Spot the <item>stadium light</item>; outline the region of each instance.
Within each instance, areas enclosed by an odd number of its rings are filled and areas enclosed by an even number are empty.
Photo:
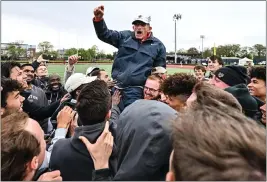
[[[176,36],[176,22],[179,20],[181,20],[182,16],[181,14],[174,14],[173,17],[173,19],[175,23],[175,63],[177,63],[177,48],[176,43],[177,45]]]
[[[203,41],[205,37],[204,35],[200,35],[200,37],[202,40],[202,58],[204,58],[203,55]]]

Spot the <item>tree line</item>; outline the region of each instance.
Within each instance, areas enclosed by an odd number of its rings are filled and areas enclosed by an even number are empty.
[[[261,44],[255,44],[254,46],[250,47],[247,46],[243,47],[242,48],[240,44],[228,44],[224,45],[219,45],[214,48],[215,47],[209,48],[205,48],[207,49],[203,50],[203,53],[196,48],[194,47],[192,47],[187,50],[181,49],[176,52],[181,54],[185,53],[189,54],[193,54],[197,55],[198,54],[206,58],[214,54],[214,50],[216,53],[216,55],[223,57],[235,57],[242,58],[246,57],[251,59],[255,57],[261,58],[266,57],[266,46],[265,46]],[[174,52],[170,52],[169,54],[174,54]]]
[[[43,41],[38,44],[39,52],[36,52],[35,57],[37,57],[41,54],[43,54],[43,58],[46,59],[52,60],[65,59],[69,56],[76,54],[80,55],[80,60],[92,61],[97,60],[113,60],[115,57],[117,52],[113,52],[113,54],[107,54],[102,50],[100,51],[96,45],[92,46],[93,47],[86,49],[82,48],[76,49],[78,48],[72,48],[59,51],[54,49],[54,47],[51,43],[47,41]],[[223,57],[237,57],[242,58],[246,57],[251,59],[255,57],[261,58],[266,56],[266,46],[260,44],[256,44],[250,48],[246,46],[242,48],[240,44],[228,44],[226,45],[220,45],[216,46],[216,55]],[[7,48],[7,53],[9,56],[9,58],[14,60],[17,59],[23,55],[26,55],[27,50],[21,46],[24,41],[15,41],[17,42],[10,43]],[[194,57],[200,57],[206,58],[214,54],[214,47],[210,48],[206,48],[203,52],[199,51],[196,47],[192,47],[187,50],[183,49],[177,51],[178,54],[189,54],[198,55]],[[174,52],[170,52],[166,54],[174,54]],[[1,56],[2,58],[2,53]]]

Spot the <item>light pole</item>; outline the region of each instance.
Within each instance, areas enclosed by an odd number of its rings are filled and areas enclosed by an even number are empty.
[[[177,45],[176,38],[176,21],[177,21],[182,18],[182,15],[180,14],[174,14],[173,19],[175,23],[175,63],[177,63],[177,48],[176,43]]]
[[[203,57],[203,41],[205,37],[204,35],[200,35],[200,37],[202,40],[202,59]]]

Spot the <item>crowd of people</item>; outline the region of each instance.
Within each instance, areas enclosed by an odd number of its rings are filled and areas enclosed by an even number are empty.
[[[133,31],[119,31],[109,30],[103,18],[104,12],[104,6],[95,7],[93,22],[97,36],[101,40],[118,48],[118,53],[114,61],[110,78],[108,72],[96,66],[88,68],[85,73],[78,73],[74,70],[79,58],[77,55],[69,56],[63,79],[56,73],[49,74],[47,68],[48,64],[41,56],[31,64],[21,64],[13,61],[3,62],[1,68],[1,181],[111,181],[115,180],[130,181],[189,181],[204,180],[266,181],[266,67],[260,66],[253,67],[249,70],[241,65],[225,66],[221,58],[215,55],[209,58],[207,67],[200,65],[194,66],[194,74],[184,73],[177,73],[169,75],[166,68],[166,50],[163,43],[152,34],[151,17],[139,16],[133,21]]]

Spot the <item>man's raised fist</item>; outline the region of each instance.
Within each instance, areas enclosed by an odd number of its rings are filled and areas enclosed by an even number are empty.
[[[101,19],[102,17],[103,19],[104,11],[104,6],[102,5],[94,9],[94,14],[95,18]]]

